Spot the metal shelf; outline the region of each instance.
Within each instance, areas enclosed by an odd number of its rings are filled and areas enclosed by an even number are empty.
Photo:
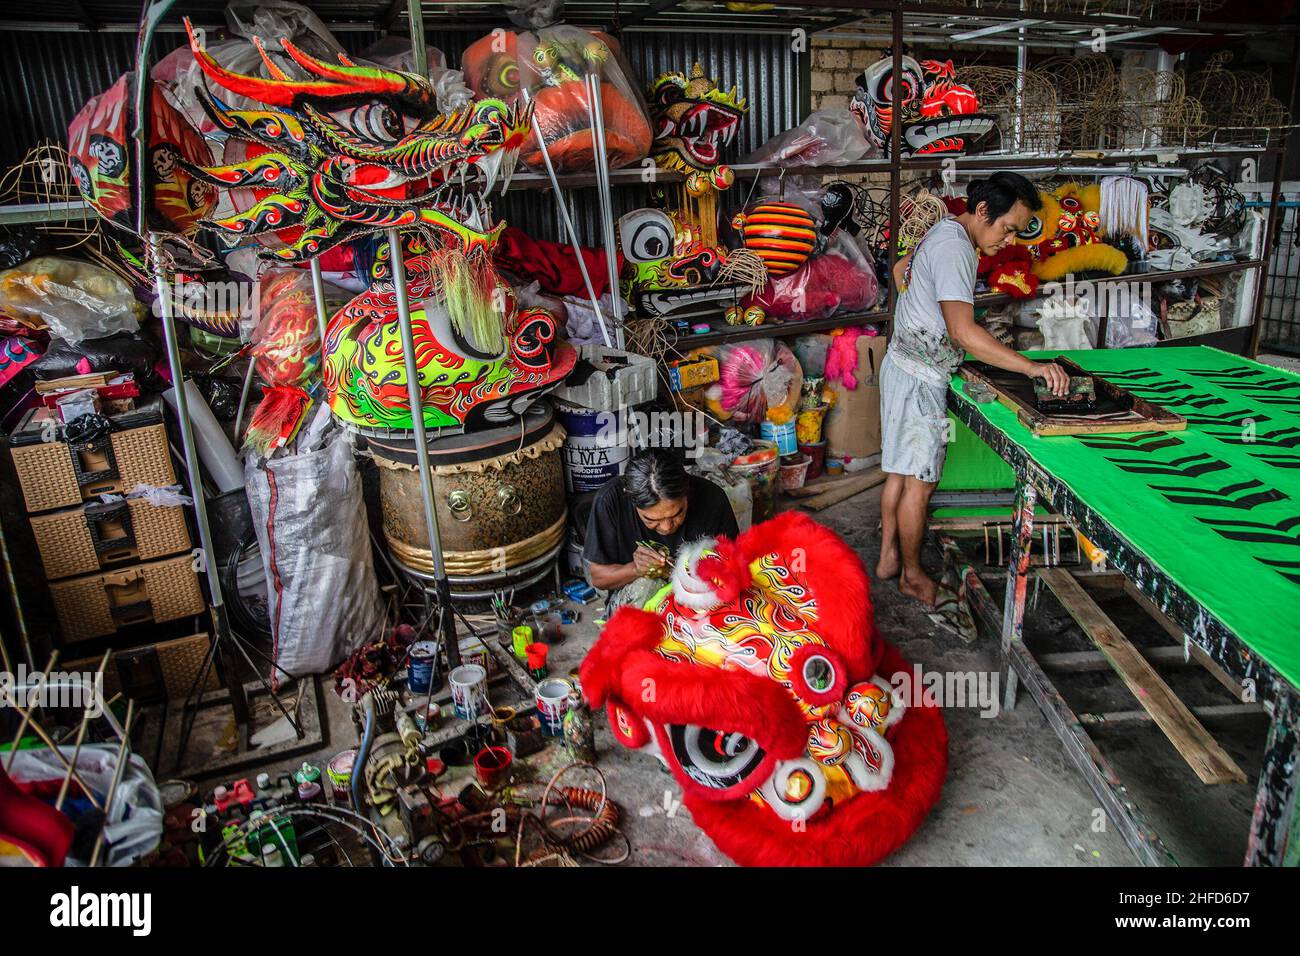
[[[1160,148],[1138,150],[1100,150],[1023,154],[993,153],[976,153],[953,156],[921,156],[901,159],[900,169],[912,171],[943,169],[949,161],[954,162],[957,169],[1026,169],[1040,167],[1080,166],[1123,169],[1138,163],[1175,163],[1216,158],[1241,159],[1280,153],[1280,147],[1262,146],[1199,146]],[[838,176],[889,172],[891,165],[889,158],[881,157],[850,164],[783,167],[772,163],[752,164],[738,163],[730,166],[738,178],[749,179],[785,175],[789,176],[806,175]]]
[[[673,350],[681,356],[694,348],[744,340],[791,336],[867,324],[884,324],[891,320],[891,315],[883,310],[863,313],[850,313],[814,320],[774,322],[752,327],[713,324],[714,331],[708,333],[679,335]],[[629,324],[639,321],[631,318]]]
[[[775,322],[752,327],[714,324],[710,333],[679,335],[672,350],[681,356],[695,348],[757,338],[785,337],[867,324],[886,325],[892,321],[892,313],[886,310],[858,313],[849,313],[816,320]],[[1233,273],[1264,266],[1263,260],[1253,259],[1241,261],[1211,263],[1185,270],[1166,270],[1130,273],[1091,280],[1076,279],[1076,286],[1090,281],[1094,286],[1104,283],[1116,284],[1146,281],[1153,283]],[[984,293],[975,297],[976,308],[1002,304],[1013,300],[1008,295]],[[646,320],[630,319],[629,323]]]
[[[72,220],[89,220],[94,218],[95,214],[83,200],[43,204],[0,205],[0,226],[39,224]]]
[[[1125,284],[1144,281],[1153,283],[1226,274],[1262,267],[1266,264],[1262,258],[1238,261],[1209,263],[1189,269],[1179,270],[1165,270],[1127,273],[1116,276],[1106,276],[1091,280],[1079,279],[1074,280],[1076,287],[1088,284],[1095,286],[1105,284]],[[975,307],[982,307],[1001,304],[1013,301],[1011,296],[999,293],[986,293],[975,297]]]

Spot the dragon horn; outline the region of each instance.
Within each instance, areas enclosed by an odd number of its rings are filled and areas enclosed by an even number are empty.
[[[270,72],[273,79],[284,81],[288,81],[292,79],[270,58],[260,37],[255,36],[250,39],[257,51]]]
[[[286,40],[281,42],[285,52],[306,69],[328,79],[299,82],[246,76],[227,70],[199,45],[190,22],[187,18],[185,24],[192,51],[204,74],[227,90],[271,106],[291,107],[301,95],[327,97],[359,93],[400,93],[406,89],[406,81],[402,75],[376,69],[331,67],[307,56]]]

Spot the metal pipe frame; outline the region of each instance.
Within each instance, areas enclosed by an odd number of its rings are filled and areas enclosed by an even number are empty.
[[[405,267],[405,257],[399,231],[394,228],[386,231],[390,252],[390,262],[393,273],[398,313],[398,320],[412,421],[426,527],[434,570],[435,588],[438,601],[444,609],[450,609],[452,604],[437,518],[432,472],[423,417],[423,403],[415,357],[415,349]],[[442,613],[439,630],[450,669],[460,665],[459,650],[452,613]]]

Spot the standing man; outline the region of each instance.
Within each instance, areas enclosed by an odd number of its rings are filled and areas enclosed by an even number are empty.
[[[924,570],[920,558],[929,500],[942,472],[949,430],[945,403],[949,380],[968,351],[978,361],[1043,380],[1057,396],[1068,391],[1068,375],[1055,363],[1036,363],[1002,344],[974,322],[974,293],[979,255],[993,255],[1011,242],[1042,206],[1036,189],[1027,179],[1013,172],[999,172],[988,178],[973,181],[968,185],[966,213],[941,220],[922,239],[912,253],[895,264],[894,279],[899,292],[890,342],[880,370],[882,443],[881,469],[888,475],[882,493],[882,547],[876,574],[880,580],[900,576],[899,591],[933,607],[939,586]]]

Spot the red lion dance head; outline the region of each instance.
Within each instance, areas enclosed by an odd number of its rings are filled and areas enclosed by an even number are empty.
[[[868,865],[883,858],[907,841],[938,797],[947,766],[947,732],[937,706],[909,706],[890,690],[893,674],[910,671],[902,656],[879,636],[874,623],[867,576],[857,555],[837,535],[800,514],[790,513],[752,528],[734,540],[706,540],[682,549],[669,585],[643,609],[618,609],[581,667],[582,688],[593,706],[606,705],[615,738],[629,748],[655,751],[684,789],[684,800],[694,819],[724,853],[743,865]]]

